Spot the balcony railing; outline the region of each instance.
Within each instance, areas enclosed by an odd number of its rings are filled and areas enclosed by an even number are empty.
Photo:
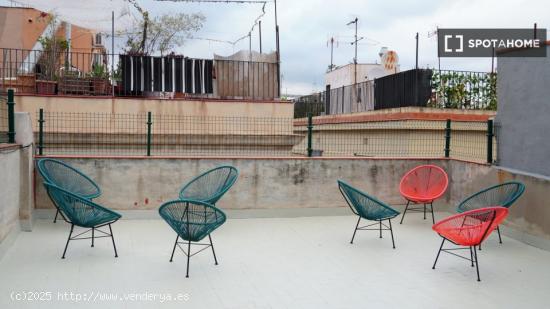
[[[48,95],[119,96],[166,98],[192,97],[207,98],[257,100],[272,100],[279,97],[278,72],[278,63],[247,61],[196,59],[172,55],[161,57],[141,55],[122,55],[116,54],[69,52],[65,51],[57,52],[2,48],[0,52],[0,91],[15,89],[17,93]]]
[[[444,70],[431,70],[420,69],[401,72],[370,81],[333,89],[298,98],[295,103],[295,118],[305,118],[309,112],[314,116],[336,114],[344,114],[374,110],[412,106],[442,108],[496,110],[497,105],[496,96],[496,73],[473,72]]]

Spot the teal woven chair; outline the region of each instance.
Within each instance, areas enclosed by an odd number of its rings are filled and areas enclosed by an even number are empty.
[[[110,237],[111,238],[116,258],[118,256],[117,251],[111,225],[122,217],[121,215],[113,211],[103,207],[79,195],[66,190],[53,184],[45,182],[44,185],[49,195],[64,215],[64,219],[72,225],[62,257],[64,259],[70,240],[76,240],[91,239],[91,247],[94,247],[94,238]],[[73,236],[74,226],[85,228],[85,231]],[[99,228],[108,226],[109,232],[104,231]],[[91,232],[91,237],[81,237],[89,232]],[[95,236],[95,232],[99,232],[101,236]]]
[[[177,245],[187,257],[187,266],[186,277],[189,277],[189,264],[191,256],[211,247],[216,266],[218,264],[211,236],[210,234],[219,227],[226,221],[226,215],[220,210],[209,203],[187,199],[168,202],[162,205],[159,210],[160,215],[177,234],[176,242],[171,255],[170,262],[172,262]],[[194,253],[191,253],[191,244],[203,247]],[[209,243],[199,243],[208,235]],[[186,244],[187,250],[181,246]],[[178,242],[180,237],[184,242]]]
[[[472,210],[489,207],[498,207],[498,206],[507,208],[511,207],[516,200],[525,192],[525,186],[523,183],[515,181],[511,181],[486,188],[464,199],[457,207],[457,212],[461,213]],[[499,226],[496,227],[499,239],[499,243],[502,243],[502,240]]]
[[[90,200],[99,197],[101,194],[101,190],[95,182],[83,173],[75,168],[61,161],[53,159],[46,158],[38,160],[37,164],[38,170],[45,182],[53,184],[68,191]],[[60,214],[59,207],[54,203],[56,210],[56,214],[53,222],[56,223],[58,215]],[[50,195],[50,199],[53,201]]]
[[[380,234],[380,238],[382,238],[382,230],[389,230],[391,235],[393,248],[395,249],[395,245],[392,227],[391,220],[400,214],[399,212],[388,205],[340,180],[338,180],[339,189],[351,210],[355,214],[359,217],[350,243],[352,244],[357,230],[379,230]],[[364,219],[377,222],[359,228],[360,220]],[[382,224],[386,219],[389,225]],[[368,228],[376,225],[378,225],[378,228]]]
[[[190,181],[180,190],[179,197],[181,199],[188,199],[200,201],[215,205],[220,198],[228,191],[237,180],[239,173],[235,167],[231,166],[219,166],[204,173],[194,178]]]

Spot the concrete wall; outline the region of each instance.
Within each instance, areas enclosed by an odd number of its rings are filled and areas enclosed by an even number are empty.
[[[550,178],[543,177],[514,170],[463,162],[452,161],[448,164],[451,178],[451,205],[457,205],[466,197],[479,191],[483,188],[507,181],[519,181],[527,185],[524,193],[510,209],[510,215],[504,223],[501,232],[516,239],[543,249],[550,250]]]
[[[114,98],[106,97],[100,98],[82,97],[42,96],[22,95],[16,97],[16,111],[29,112],[35,129],[37,122],[37,114],[40,108],[48,112],[110,113],[133,114],[151,112],[156,115],[198,116],[207,117],[211,116],[224,117],[246,117],[293,118],[293,105],[289,102],[270,101],[260,102],[255,101],[213,100],[174,99],[170,100],[134,98]]]
[[[97,181],[104,192],[98,201],[108,207],[121,210],[144,210],[157,209],[162,203],[178,197],[179,189],[189,180],[202,172],[219,165],[228,164],[236,166],[240,171],[239,180],[218,205],[223,209],[287,209],[347,207],[341,196],[336,183],[336,179],[342,179],[390,203],[402,203],[398,189],[399,181],[406,171],[420,164],[435,163],[447,168],[448,160],[376,160],[354,159],[177,159],[63,159],[80,169]],[[51,204],[42,185],[42,180],[37,176],[36,208],[52,208]]]
[[[234,165],[241,171],[237,183],[217,205],[231,215],[264,216],[327,214],[350,214],[336,184],[336,179],[342,179],[402,210],[404,202],[398,191],[399,181],[407,171],[420,164],[437,164],[447,171],[450,181],[449,188],[442,200],[435,203],[436,211],[454,212],[460,201],[486,187],[511,180],[518,180],[526,185],[526,192],[510,209],[511,213],[501,229],[504,234],[538,247],[550,250],[550,216],[549,197],[550,178],[543,178],[482,164],[442,159],[426,160],[408,159],[354,159],[334,158],[294,159],[290,158],[272,159],[267,158],[245,159],[173,159],[163,158],[149,159],[141,158],[123,159],[101,158],[63,158],[66,162],[80,169],[97,181],[104,193],[97,201],[104,206],[123,211],[127,219],[144,211],[146,217],[156,216],[155,212],[162,203],[176,198],[182,185],[198,174],[213,167],[224,164]],[[36,175],[36,207],[43,213],[52,206],[42,186],[42,179]],[[440,219],[445,214],[435,214]],[[48,212],[48,219],[54,213]]]
[[[16,144],[0,144],[0,255],[0,259],[13,242],[20,230],[28,231],[32,230],[34,203],[33,195],[34,191],[33,185],[34,181],[34,170],[32,136],[32,130],[30,126],[30,118],[28,114],[24,113],[15,113],[16,133]]]
[[[0,148],[0,171],[2,171],[2,177],[0,177],[0,186],[2,189],[2,194],[0,194],[0,205],[2,206],[0,209],[0,244],[6,240],[11,234],[19,231],[19,211],[20,197],[19,193],[20,177],[19,169],[20,163],[20,151],[18,146],[7,148],[4,147]]]
[[[32,151],[30,147],[22,148],[18,145],[8,145],[4,144],[0,146],[0,188],[2,188],[0,196],[0,259],[13,242],[21,229],[29,231],[32,227],[32,214],[33,208],[32,191]]]
[[[510,168],[543,175],[550,176],[550,165],[548,161],[550,154],[550,145],[547,134],[550,130],[550,123],[547,118],[550,113],[550,48],[546,47],[547,57],[541,58],[498,57],[498,78],[497,83],[498,113],[495,120],[499,127],[498,132],[499,146],[499,165]]]

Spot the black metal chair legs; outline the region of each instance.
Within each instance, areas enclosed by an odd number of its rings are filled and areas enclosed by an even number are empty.
[[[437,262],[441,252],[445,252],[447,253],[463,259],[469,260],[471,263],[471,267],[474,267],[474,263],[475,264],[477,276],[477,281],[480,281],[479,265],[478,263],[477,250],[476,246],[461,247],[455,248],[451,248],[445,249],[443,248],[444,244],[447,239],[443,238],[441,245],[436,256],[436,258],[432,267],[432,269],[435,269]],[[456,250],[469,250],[470,254],[469,258],[463,256],[450,251],[454,251]]]
[[[56,213],[54,218],[53,223],[56,223],[59,212],[58,208],[57,210],[56,208]]]
[[[378,222],[361,227],[359,227],[360,221],[361,221],[361,217],[359,217],[355,228],[353,234],[350,244],[354,244],[353,243],[357,230],[378,230],[379,232],[379,238],[382,238],[382,231],[385,230],[389,230],[391,235],[393,248],[395,249],[395,244],[392,226],[391,221],[391,219],[375,220]],[[381,222],[387,220],[389,224],[390,225],[386,225]],[[378,228],[367,228],[373,226],[378,224]]]
[[[216,266],[218,263],[213,244],[212,239],[210,234],[208,235],[209,243],[194,243],[191,241],[186,241],[178,242],[180,237],[177,235],[172,252],[171,257],[169,261],[173,263],[173,259],[175,252],[177,246],[186,256],[187,258],[186,274],[186,278],[190,277],[189,276],[190,258],[195,255],[201,252],[209,247],[211,247],[215,263]],[[200,246],[204,247],[197,252],[191,253],[191,245]],[[181,246],[182,244],[187,246],[187,250],[184,250]]]
[[[407,203],[401,219],[399,224],[402,224],[406,213],[408,211],[419,212],[423,212],[424,216],[424,220],[426,220],[426,212],[430,210],[432,217],[432,221],[434,225],[435,223],[435,219],[433,206],[433,202],[431,203],[427,203],[423,204],[423,207],[419,207],[413,208],[414,207],[409,208],[411,201],[407,201]],[[427,205],[431,205],[430,206],[428,210]]]
[[[501,244],[503,243],[502,240],[499,226],[496,227],[498,228],[496,228],[499,240],[500,245]],[[478,247],[479,250],[482,250],[481,243]]]
[[[118,257],[117,249],[116,246],[112,229],[111,224],[115,222],[111,222],[111,223],[93,227],[82,232],[74,236],[73,235],[75,225],[71,223],[71,227],[69,235],[63,252],[62,259],[64,259],[68,248],[69,242],[72,240],[78,240],[91,239],[91,247],[94,247],[95,238],[100,238],[109,237],[111,238],[115,255],[115,258]],[[101,230],[99,228],[105,226],[109,226],[109,233]],[[91,237],[78,237],[91,231]],[[104,235],[101,236],[95,236],[96,231]]]

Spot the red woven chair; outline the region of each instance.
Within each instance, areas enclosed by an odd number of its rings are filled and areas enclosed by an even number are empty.
[[[490,234],[506,217],[508,213],[508,209],[503,207],[488,207],[469,211],[449,217],[433,225],[432,229],[438,233],[443,239],[432,268],[435,269],[440,253],[445,252],[470,261],[473,268],[475,262],[478,281],[480,280],[478,260],[476,246],[479,246]],[[470,250],[470,258],[451,252],[460,249]],[[445,241],[449,241],[454,244],[463,247],[459,247],[444,249],[443,247]]]
[[[424,219],[426,219],[426,214],[427,206],[429,203],[433,223],[435,223],[435,219],[433,209],[433,202],[442,196],[446,191],[448,184],[448,177],[446,173],[441,167],[433,165],[422,165],[416,167],[405,174],[401,180],[399,189],[401,194],[407,201],[406,207],[400,222],[401,225],[407,211],[424,211]],[[410,203],[417,204],[423,204],[423,207],[409,208]]]

